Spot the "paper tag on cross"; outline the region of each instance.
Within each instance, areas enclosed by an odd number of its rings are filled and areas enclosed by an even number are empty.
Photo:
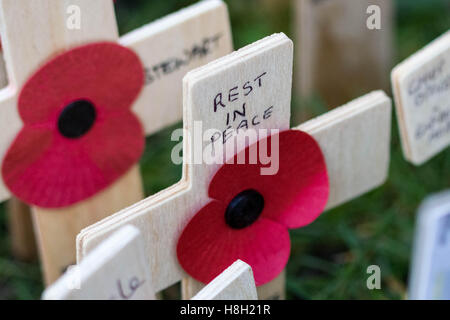
[[[450,191],[445,191],[429,197],[421,206],[419,210],[416,226],[413,255],[409,283],[409,293],[408,298],[414,300],[450,300]]]
[[[77,237],[77,255],[79,262],[107,236],[125,224],[131,224],[142,230],[147,252],[151,252],[150,265],[156,291],[162,290],[186,277],[178,261],[176,250],[179,237],[186,225],[196,213],[211,200],[207,194],[210,181],[220,165],[215,163],[209,164],[194,161],[196,156],[201,158],[202,147],[213,141],[219,146],[213,136],[228,137],[227,128],[238,129],[245,118],[248,128],[285,130],[289,128],[293,49],[292,42],[283,34],[276,34],[246,47],[236,52],[189,73],[184,79],[184,124],[186,136],[183,141],[184,159],[182,180],[173,186],[101,221],[83,230]],[[389,164],[391,101],[383,92],[374,92],[304,124],[293,130],[302,130],[310,134],[318,143],[325,159],[329,180],[329,197],[326,208],[330,209],[382,184],[386,178]],[[284,285],[264,291],[269,284],[259,287],[259,299],[284,296]],[[184,282],[184,299],[193,296],[196,290],[188,288],[199,288],[193,279]],[[244,135],[247,129],[237,135]],[[197,130],[200,123],[202,128]]]
[[[427,46],[410,57],[395,68],[392,72],[392,82],[401,137],[403,152],[406,159],[416,165],[422,164],[446,148],[450,145],[450,32],[447,32]]]
[[[39,0],[28,2],[9,0],[1,0],[0,5],[2,42],[10,86],[0,91],[0,126],[3,130],[0,139],[0,157],[3,161],[8,149],[23,126],[23,122],[18,112],[18,96],[27,80],[36,70],[56,55],[70,50],[78,46],[100,41],[116,42],[132,50],[140,59],[145,71],[145,84],[133,107],[147,134],[154,132],[181,119],[181,80],[186,72],[230,52],[232,48],[227,8],[221,0],[210,0],[202,1],[188,8],[136,30],[119,39],[112,1],[72,0],[57,1],[49,0]],[[79,230],[143,198],[142,185],[138,166],[135,166],[110,186],[93,197],[64,209],[50,210],[35,207],[33,211],[38,235],[44,273],[47,284],[55,280],[67,266],[74,263],[75,255],[74,239]],[[80,28],[68,28],[67,21],[70,17],[68,7],[75,7],[80,14]],[[0,200],[6,200],[10,195],[2,179],[0,179]],[[128,79],[123,79],[124,85]]]

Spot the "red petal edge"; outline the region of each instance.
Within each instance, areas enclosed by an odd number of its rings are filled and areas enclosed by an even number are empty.
[[[261,140],[250,146],[234,157],[235,164],[224,164],[213,177],[209,187],[209,197],[227,204],[239,193],[248,189],[255,189],[265,197],[265,206],[262,216],[277,221],[289,228],[298,228],[310,224],[322,213],[328,200],[329,192],[329,183],[325,159],[317,142],[307,133],[297,130],[288,130]],[[261,150],[266,154],[273,156],[272,163],[274,168],[279,168],[275,175],[261,175],[261,168],[266,168],[271,166],[266,164],[263,157],[258,157],[257,164],[237,164],[239,159],[243,158],[248,159],[250,150]],[[265,152],[267,145],[269,152]]]
[[[286,265],[290,254],[290,245],[289,234],[286,228],[280,224],[271,220],[262,218],[257,220],[254,224],[244,229],[238,230],[231,229],[226,225],[224,217],[225,207],[219,201],[212,201],[200,210],[191,220],[182,232],[177,245],[177,254],[179,262],[185,271],[195,279],[206,284],[212,280],[238,259],[247,262],[252,268],[256,284],[260,286],[272,280],[279,275]]]
[[[132,104],[142,88],[144,80],[143,67],[138,57],[133,51],[114,43],[101,42],[80,46],[58,56],[47,63],[30,78],[23,88],[19,98],[19,112],[25,124],[8,151],[2,163],[2,174],[4,182],[13,194],[29,204],[47,208],[59,208],[74,204],[96,194],[110,185],[123,175],[139,160],[144,148],[144,134],[140,122],[131,111]],[[56,125],[59,114],[66,104],[79,99],[90,99],[97,109],[98,117],[92,129],[84,136],[78,139],[67,139],[60,134]]]

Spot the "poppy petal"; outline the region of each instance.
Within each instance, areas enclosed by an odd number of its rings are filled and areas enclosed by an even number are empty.
[[[24,127],[14,141],[3,160],[2,173],[4,181],[13,194],[27,203],[47,208],[57,208],[71,205],[90,197],[110,185],[137,162],[142,153],[144,145],[143,129],[131,110],[132,104],[137,97],[143,85],[144,77],[143,67],[137,55],[129,49],[114,43],[100,42],[81,46],[61,54],[48,62],[29,78],[21,91],[18,103],[19,112],[24,122]]]
[[[111,184],[128,170],[141,156],[144,145],[143,131],[137,118],[130,112],[123,112],[96,122],[93,129],[80,139],[69,139],[64,137],[57,131],[27,126],[22,130],[5,157],[2,168],[3,178],[10,191],[26,203],[46,208],[56,208],[68,206],[90,197]]]
[[[144,79],[143,67],[137,55],[131,50],[115,43],[101,42],[78,47],[59,55],[42,66],[25,84],[19,96],[19,112],[25,124],[54,122],[64,107],[73,102],[82,99],[86,99],[92,102],[96,107],[108,111],[130,109],[133,102],[137,97],[143,85]]]
[[[258,191],[264,198],[265,205],[261,216],[280,222],[289,228],[297,228],[307,225],[315,220],[323,211],[327,203],[329,191],[329,183],[325,160],[318,144],[311,136],[304,132],[296,130],[288,130],[260,140],[256,145],[250,146],[234,157],[234,164],[224,164],[213,177],[209,189],[209,196],[227,204],[240,192],[251,189]],[[258,150],[258,160],[254,165],[248,162],[250,150]],[[262,174],[261,168],[269,168],[272,164],[274,174]],[[261,152],[270,156],[270,164],[261,156]],[[246,164],[239,164],[238,159],[247,159]],[[266,147],[270,151],[266,153]]]
[[[121,112],[107,115],[104,119],[99,119],[98,124],[92,128],[92,131],[84,139],[82,146],[84,152],[88,155],[90,160],[96,167],[101,168],[102,175],[112,181],[124,174],[129,168],[139,160],[143,152],[145,145],[144,131],[140,122],[134,114],[130,112]]]
[[[274,279],[286,266],[290,252],[290,245],[289,234],[286,227],[269,219],[260,218],[250,226],[239,230],[230,228],[225,222],[224,214],[226,207],[218,201],[212,201],[200,210],[191,220],[183,231],[178,241],[177,248],[178,260],[186,272],[195,279],[204,283],[208,283],[239,258],[249,264],[252,268],[256,284],[262,285]]]

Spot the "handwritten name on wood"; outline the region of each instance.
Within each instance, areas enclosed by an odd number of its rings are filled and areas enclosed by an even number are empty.
[[[182,119],[182,79],[186,73],[233,51],[232,38],[227,6],[222,0],[204,0],[133,31],[121,37],[119,42],[135,51],[143,61],[146,78],[146,84],[135,105],[134,110],[142,121],[146,134],[151,134],[165,127],[178,122]]]
[[[397,115],[401,131],[402,144],[405,157],[414,164],[420,165],[447,147],[450,143],[450,31],[442,36],[395,68],[392,74],[392,79],[397,111]]]
[[[146,81],[146,85],[150,85],[166,76],[178,71],[184,67],[188,67],[196,62],[200,62],[207,57],[212,55],[218,51],[220,54],[222,44],[220,41],[223,37],[223,33],[218,33],[211,36],[207,36],[197,43],[188,48],[182,50],[177,57],[171,57],[159,62],[152,66],[145,67]]]
[[[92,300],[124,300],[155,299],[149,268],[146,264],[145,254],[142,241],[142,237],[138,229],[130,225],[126,225],[103,242],[77,266],[70,267],[62,277],[44,292],[43,299],[50,300]]]

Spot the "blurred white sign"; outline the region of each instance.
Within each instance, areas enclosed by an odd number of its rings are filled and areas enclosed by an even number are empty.
[[[409,299],[440,300],[450,300],[450,190],[442,193],[429,197],[422,205],[419,210],[419,214],[416,227],[412,266],[410,276]]]

